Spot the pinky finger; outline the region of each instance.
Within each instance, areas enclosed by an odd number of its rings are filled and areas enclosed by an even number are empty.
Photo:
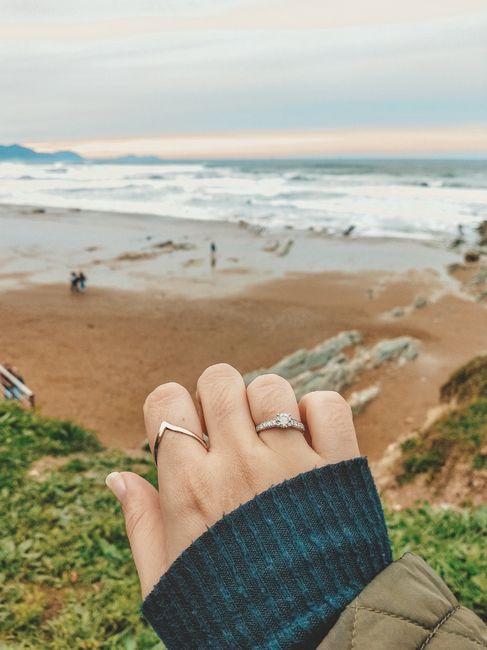
[[[319,391],[306,394],[299,403],[301,418],[307,425],[313,449],[320,455],[327,464],[335,463],[353,458],[360,455],[351,409],[346,401],[338,393],[331,391]]]

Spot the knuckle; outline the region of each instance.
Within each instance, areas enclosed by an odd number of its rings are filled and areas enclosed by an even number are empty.
[[[314,406],[329,406],[330,404],[345,408],[346,410],[351,411],[351,409],[348,403],[341,394],[335,391],[316,391],[306,396],[309,405]]]
[[[249,385],[247,389],[251,391],[258,390],[273,391],[278,390],[280,391],[288,386],[288,381],[279,375],[270,373],[257,376]]]
[[[219,363],[210,366],[204,370],[198,381],[198,390],[202,385],[203,387],[209,383],[220,382],[224,382],[234,378],[239,373],[232,366],[226,363]]]
[[[161,385],[154,389],[147,397],[144,404],[144,411],[153,407],[173,402],[179,399],[185,390],[181,385],[174,382],[170,382]]]

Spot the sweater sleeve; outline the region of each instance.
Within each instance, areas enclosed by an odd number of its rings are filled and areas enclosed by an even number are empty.
[[[169,650],[212,649],[307,649],[316,647],[331,628],[344,608],[393,560],[381,505],[366,459],[357,458],[310,471],[272,487],[222,518],[178,557],[144,601],[141,610]]]

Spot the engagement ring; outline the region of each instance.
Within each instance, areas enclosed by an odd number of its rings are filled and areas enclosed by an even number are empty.
[[[304,432],[305,428],[303,424],[298,420],[294,418],[288,413],[278,413],[274,418],[265,421],[257,425],[256,426],[256,432],[259,433],[265,430],[276,428],[287,429],[292,428]]]

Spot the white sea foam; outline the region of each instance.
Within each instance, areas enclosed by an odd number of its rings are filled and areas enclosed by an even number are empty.
[[[4,203],[145,213],[191,219],[243,220],[268,227],[314,228],[332,233],[341,232],[353,225],[354,233],[370,237],[383,236],[449,240],[455,236],[459,223],[472,237],[475,226],[487,216],[487,164],[482,161],[361,161],[251,161],[216,163],[178,163],[144,166],[90,164],[76,165],[33,165],[0,163],[0,201]]]

